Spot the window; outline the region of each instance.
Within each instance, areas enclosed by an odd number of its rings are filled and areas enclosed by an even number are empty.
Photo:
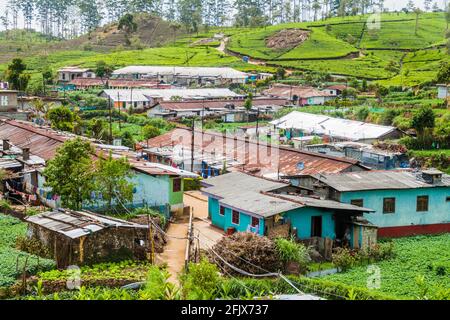
[[[384,198],[383,201],[383,213],[387,214],[391,213],[395,213],[395,198]]]
[[[219,208],[219,214],[222,216],[226,215],[225,214],[225,207],[221,206]]]
[[[181,178],[175,178],[177,179],[173,179],[173,192],[180,192],[181,190]]]
[[[428,211],[429,196],[418,196],[417,199],[417,212],[424,212]]]
[[[311,237],[322,237],[322,216],[314,216],[312,217],[311,218]]]
[[[7,106],[8,104],[8,96],[1,96],[1,106]]]
[[[259,218],[253,217],[252,218],[251,225],[252,227],[256,227],[259,226]]]
[[[240,215],[238,211],[233,210],[232,213],[232,223],[236,225],[239,225],[240,217]]]
[[[359,207],[363,207],[363,199],[353,199],[352,201],[351,199],[351,204]]]

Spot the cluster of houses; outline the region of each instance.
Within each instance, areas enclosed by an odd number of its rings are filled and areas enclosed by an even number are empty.
[[[248,231],[271,237],[290,236],[322,246],[330,239],[337,245],[347,245],[353,248],[365,248],[376,243],[378,237],[389,237],[446,232],[450,232],[450,176],[434,169],[424,170],[410,169],[406,154],[377,148],[373,142],[400,138],[406,134],[396,128],[294,111],[262,128],[242,127],[239,135],[178,127],[169,132],[137,144],[135,152],[126,147],[105,145],[89,139],[96,152],[95,158],[110,153],[115,157],[126,157],[131,164],[135,186],[130,208],[149,206],[168,213],[184,212],[184,188],[186,179],[202,179],[202,191],[208,200],[208,216],[212,225],[227,233]],[[275,85],[253,100],[251,110],[245,108],[245,97],[227,88],[217,87],[245,83],[250,75],[228,68],[152,67],[125,67],[115,71],[111,79],[99,79],[92,70],[74,67],[62,68],[58,73],[59,82],[77,89],[102,88],[100,96],[106,98],[117,109],[142,109],[151,118],[205,117],[213,115],[221,117],[224,122],[245,122],[264,114],[269,115],[288,105],[322,105],[342,94],[348,88],[340,84],[322,89],[281,85]],[[148,227],[86,212],[77,212],[61,209],[61,198],[46,187],[43,171],[48,161],[54,157],[59,146],[76,135],[59,132],[21,120],[10,114],[17,112],[17,92],[1,90],[0,95],[0,148],[0,168],[9,172],[0,186],[3,193],[18,201],[43,204],[55,210],[28,218],[32,234],[47,244],[54,243],[55,257],[58,245],[66,253],[58,257],[58,265],[64,266],[75,261],[88,261],[95,258],[84,254],[84,249],[99,241],[106,249],[111,241],[132,249],[130,255],[139,257],[148,245]],[[84,208],[94,210],[104,206],[102,196],[95,195]],[[114,234],[110,226],[122,231],[123,237]],[[274,139],[285,143],[273,144]],[[108,250],[99,251],[104,257]],[[321,143],[311,143],[319,138]],[[267,139],[261,139],[263,133]]]
[[[40,127],[32,123],[13,120],[3,119],[0,122],[0,137],[2,137],[2,143],[0,151],[0,168],[14,172],[2,185],[2,191],[7,192],[9,197],[43,203],[47,206],[53,208],[60,207],[61,200],[59,196],[52,193],[51,189],[45,187],[45,178],[42,173],[48,160],[54,157],[58,148],[67,140],[77,136],[71,134],[58,132],[48,128]],[[197,174],[159,163],[153,163],[141,160],[141,156],[125,147],[120,147],[100,144],[90,141],[96,151],[97,157],[110,152],[114,158],[127,158],[132,168],[134,174],[132,179],[135,186],[132,203],[127,204],[131,207],[149,206],[154,207],[167,207],[171,211],[178,211],[183,209],[184,178],[196,178]],[[104,203],[100,196],[92,200],[95,207],[101,207]]]
[[[203,192],[208,198],[208,213],[212,224],[227,232],[242,231],[254,232],[261,235],[295,235],[300,240],[329,238],[341,243],[346,241],[350,246],[358,248],[373,244],[378,237],[392,237],[419,234],[450,232],[450,176],[437,170],[400,169],[392,170],[373,170],[356,159],[269,144],[261,141],[215,133],[178,128],[168,133],[141,143],[141,152],[146,159],[197,172],[203,177]]]

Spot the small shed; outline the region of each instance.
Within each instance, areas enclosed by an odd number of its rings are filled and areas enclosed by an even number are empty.
[[[45,246],[56,261],[58,268],[62,268],[72,265],[80,265],[111,261],[130,259],[145,260],[148,249],[149,237],[148,226],[134,223],[85,211],[75,211],[63,209],[54,210],[26,218],[28,225],[28,237],[39,241]]]

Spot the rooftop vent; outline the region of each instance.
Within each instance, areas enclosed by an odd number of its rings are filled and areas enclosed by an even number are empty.
[[[436,169],[430,169],[422,171],[422,177],[425,182],[431,184],[436,184],[442,182],[442,172]]]
[[[7,151],[11,149],[10,148],[9,139],[3,139],[3,151]]]

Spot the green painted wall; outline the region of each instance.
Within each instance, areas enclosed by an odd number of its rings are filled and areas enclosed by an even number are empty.
[[[173,188],[174,180],[178,178],[169,177],[169,204],[172,205],[182,204],[183,203],[184,185],[184,179],[181,179],[181,191],[177,192],[173,192]]]

